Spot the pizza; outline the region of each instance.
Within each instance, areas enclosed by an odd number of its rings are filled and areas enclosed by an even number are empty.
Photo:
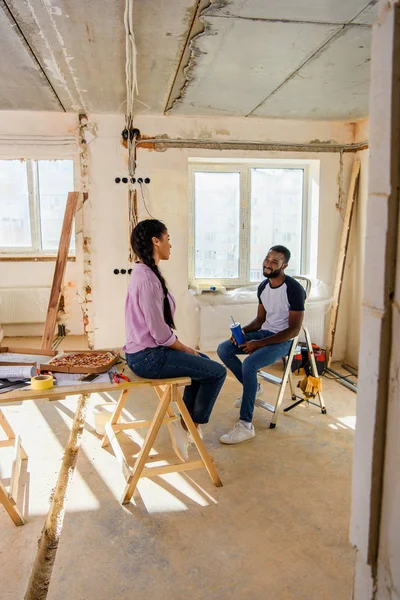
[[[94,351],[90,352],[77,352],[65,354],[50,361],[47,365],[54,367],[81,368],[95,368],[107,366],[117,357],[116,353],[105,351],[107,352]]]

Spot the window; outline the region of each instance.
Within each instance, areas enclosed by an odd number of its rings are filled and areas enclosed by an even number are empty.
[[[318,196],[319,162],[300,160],[245,161],[238,163],[229,160],[205,163],[193,160],[189,167],[190,193],[190,220],[189,279],[198,283],[217,282],[230,286],[243,285],[259,282],[262,278],[262,264],[269,247],[280,244],[288,247],[292,255],[287,274],[312,273],[316,265],[316,234],[310,230],[318,225]]]
[[[51,254],[57,253],[68,192],[74,190],[73,160],[0,160],[0,251],[4,253],[16,254],[20,253]],[[75,233],[73,229],[70,246],[70,253],[75,254]]]

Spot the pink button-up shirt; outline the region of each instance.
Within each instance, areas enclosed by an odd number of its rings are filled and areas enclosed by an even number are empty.
[[[160,281],[149,267],[142,263],[137,263],[132,273],[129,284],[125,307],[126,337],[127,341],[124,350],[128,353],[135,353],[147,348],[172,345],[175,341],[176,337],[172,330],[165,322],[163,309],[164,303],[164,293]],[[172,315],[175,313],[175,301],[172,295],[168,294]]]

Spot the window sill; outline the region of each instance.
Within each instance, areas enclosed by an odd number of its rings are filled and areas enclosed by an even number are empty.
[[[14,255],[0,254],[0,262],[55,262],[57,258],[57,255]],[[68,262],[76,262],[76,256],[69,256],[67,259]]]

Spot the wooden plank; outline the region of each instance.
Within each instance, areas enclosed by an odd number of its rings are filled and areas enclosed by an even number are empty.
[[[13,439],[7,439],[9,440],[4,440],[0,441],[0,448],[5,447],[15,446],[14,445],[15,440]]]
[[[46,356],[50,356],[52,357],[57,355],[57,351],[52,350],[36,349],[21,347],[6,347],[2,346],[4,347],[0,347],[0,358],[2,353],[11,353],[29,355]],[[22,363],[25,364],[27,363]]]
[[[66,266],[74,218],[78,202],[79,192],[69,192],[65,211],[59,246],[55,267],[46,320],[41,346],[45,350],[50,350],[53,339],[56,324],[58,307],[61,293],[63,280]]]
[[[2,411],[0,409],[0,426],[4,431],[8,439],[8,440],[12,440],[12,445],[14,444],[15,436],[15,434],[12,428],[8,422]]]
[[[154,387],[155,382],[163,384],[176,383],[183,386],[190,385],[192,379],[184,377],[160,380],[144,379],[137,377],[133,377],[129,374],[131,381],[127,382],[124,381],[118,384],[108,382],[100,383],[85,383],[68,386],[56,386],[49,390],[33,390],[29,387],[0,394],[0,404],[5,403],[28,400],[34,400],[42,398],[46,398],[52,401],[54,396],[62,396],[78,395],[85,393],[113,392],[126,389],[130,390],[139,387]]]
[[[125,430],[145,428],[151,426],[152,422],[151,420],[140,420],[129,423],[117,423],[112,425],[113,432],[125,431]],[[162,425],[167,424],[172,421],[176,420],[176,415],[172,416],[166,417],[163,420]]]
[[[109,444],[110,443],[117,460],[121,466],[124,476],[127,481],[131,479],[133,472],[132,468],[129,465],[120,445],[115,433],[112,429],[112,425],[109,421],[105,426],[106,433]]]
[[[175,401],[180,411],[182,417],[191,435],[199,453],[204,464],[213,482],[217,487],[221,487],[222,483],[220,479],[214,464],[206,449],[204,444],[198,433],[197,429],[192,420],[185,404],[178,390],[177,390],[175,385],[172,400]]]
[[[0,411],[0,426],[4,431],[8,439],[0,441],[0,448],[5,447],[15,446],[15,453],[12,468],[10,490],[9,495],[6,491],[2,482],[0,480],[0,502],[5,508],[7,512],[17,526],[23,525],[24,521],[21,514],[16,506],[16,502],[20,475],[21,461],[27,458],[27,456],[21,444],[20,436],[15,437],[15,433],[8,422],[1,410]]]
[[[176,449],[176,441],[171,427],[168,425],[168,430],[170,437],[172,446],[179,459],[180,458],[179,453]],[[173,411],[171,407],[171,403],[167,407],[167,414],[171,421],[175,420],[175,419],[179,418]],[[160,400],[164,391],[166,387],[164,384],[159,386],[155,386],[154,388]],[[177,386],[173,386],[171,393],[171,402],[175,401],[175,389],[177,389]]]
[[[1,481],[0,482],[0,504],[2,504],[16,526],[20,526],[24,524],[23,518],[20,512],[16,506],[15,503],[9,496]]]
[[[341,239],[333,296],[333,301],[330,318],[326,348],[327,365],[330,367],[332,359],[333,349],[336,331],[337,321],[345,267],[353,212],[358,185],[360,172],[360,160],[354,160],[349,189]]]
[[[122,500],[122,504],[128,504],[135,490],[143,469],[144,468],[148,457],[167,410],[171,397],[171,390],[169,386],[165,391],[153,418],[151,426],[147,433],[144,443],[139,453],[134,466],[132,477],[126,486]]]
[[[196,460],[198,461],[193,461],[177,464],[154,467],[144,468],[142,472],[141,477],[146,477],[151,478],[160,475],[176,472],[182,472],[186,471],[200,468],[204,468],[203,460]]]
[[[18,435],[15,441],[15,451],[14,458],[12,466],[11,480],[10,489],[10,495],[12,499],[17,502],[19,482],[23,455],[23,453],[20,436]]]
[[[109,422],[111,425],[115,425],[117,423],[124,406],[128,394],[128,390],[123,390],[117,403],[111,418]],[[109,444],[109,439],[106,432],[102,440],[101,447],[104,448]]]

